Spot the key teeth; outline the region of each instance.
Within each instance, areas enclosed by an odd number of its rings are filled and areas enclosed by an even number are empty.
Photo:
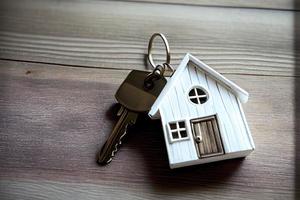
[[[110,163],[112,160],[112,158],[108,158],[110,159],[106,161],[101,161],[99,158],[97,161],[98,164],[103,166]]]
[[[118,150],[118,146],[119,148],[122,143],[122,141],[121,141],[123,138],[127,133],[128,124],[125,129],[127,130],[124,132],[125,133],[121,135],[119,140],[115,145],[114,150],[112,151],[110,159],[104,163],[102,163],[98,161],[99,164],[108,164],[110,163],[117,152]]]
[[[114,150],[112,152],[110,160],[111,161],[113,157],[114,157],[118,150],[118,148],[122,143],[122,141],[121,141],[126,134],[127,134],[127,132],[126,130],[122,136],[121,134],[121,136],[118,143],[116,144]],[[127,126],[126,129],[127,131]]]
[[[105,163],[108,164],[112,161],[112,158],[111,158]]]
[[[116,136],[110,136],[102,148],[103,149],[105,146],[105,151],[103,151],[103,156],[101,156],[101,151],[98,159],[98,163],[102,165],[103,165],[107,164],[111,162],[122,144],[122,140],[127,133],[128,131],[128,126],[130,126],[136,123],[137,113],[129,111],[125,108],[124,107],[120,108],[119,113],[121,116],[116,126],[113,130],[113,134],[119,134]],[[123,134],[119,131],[124,131]],[[116,144],[111,144],[114,143]]]

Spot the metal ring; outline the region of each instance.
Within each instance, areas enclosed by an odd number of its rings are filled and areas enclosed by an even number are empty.
[[[157,65],[154,63],[153,59],[151,51],[152,53],[152,50],[153,42],[155,38],[155,37],[159,36],[163,41],[165,46],[166,52],[166,62],[164,63],[170,64],[170,60],[171,58],[170,54],[170,50],[168,42],[165,36],[161,33],[154,33],[151,37],[149,41],[148,48],[148,58],[149,62],[153,67],[154,69]]]

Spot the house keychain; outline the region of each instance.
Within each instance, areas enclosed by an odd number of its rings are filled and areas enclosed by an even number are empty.
[[[133,70],[128,76],[122,84],[116,94],[116,98],[122,105],[120,112],[120,118],[110,136],[100,152],[98,162],[102,164],[108,163],[114,155],[117,149],[119,143],[126,132],[127,125],[134,123],[139,112],[147,112],[152,119],[161,119],[163,132],[169,161],[170,168],[174,168],[211,162],[247,156],[255,147],[244,113],[241,103],[246,103],[248,99],[248,93],[237,85],[220,74],[207,65],[190,54],[186,54],[175,72],[170,65],[170,56],[168,43],[165,37],[161,33],[156,33],[150,38],[148,49],[148,58],[150,63],[154,68],[152,73]],[[156,66],[153,61],[151,52],[153,40],[156,36],[160,36],[165,43],[167,54],[167,62]],[[171,72],[171,76],[166,83],[165,75],[165,71]]]

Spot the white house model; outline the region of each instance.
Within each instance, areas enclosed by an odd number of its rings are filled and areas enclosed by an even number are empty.
[[[182,61],[178,68],[170,78],[149,112],[150,117],[156,119],[161,119],[168,156],[169,160],[170,168],[174,168],[240,157],[244,157],[254,150],[255,147],[241,104],[247,102],[249,96],[247,92],[190,54],[187,54]]]

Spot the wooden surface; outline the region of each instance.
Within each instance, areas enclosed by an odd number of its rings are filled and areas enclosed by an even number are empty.
[[[221,7],[226,3],[215,6],[182,5],[176,1],[161,3],[107,1],[49,1],[27,0],[21,2],[8,0],[0,2],[0,179],[0,199],[190,199],[294,199],[299,187],[299,156],[295,153],[300,151],[299,102],[299,44],[300,15],[293,8],[283,9],[273,9],[281,6],[283,1],[277,1],[269,7],[265,4],[261,4],[265,9]],[[250,100],[244,107],[257,149],[245,160],[234,160],[173,170],[168,169],[168,163],[160,122],[140,119],[136,127],[132,128],[124,144],[111,164],[104,167],[98,166],[95,161],[96,154],[110,132],[116,120],[114,116],[116,108],[113,96],[119,85],[131,69],[146,69],[144,60],[148,39],[153,32],[162,32],[166,34],[170,43],[172,54],[172,64],[177,65],[186,52],[190,52],[250,92]],[[157,54],[161,60],[164,56],[162,48]]]
[[[195,5],[220,7],[232,7],[241,8],[239,7],[246,8],[258,8],[268,9],[289,10],[298,10],[299,8],[299,2],[291,0],[250,0],[252,1],[246,0],[184,0],[186,1],[180,0],[134,0],[132,1],[143,2],[164,3],[172,4],[189,5]],[[126,1],[130,1],[132,0],[128,0]]]

